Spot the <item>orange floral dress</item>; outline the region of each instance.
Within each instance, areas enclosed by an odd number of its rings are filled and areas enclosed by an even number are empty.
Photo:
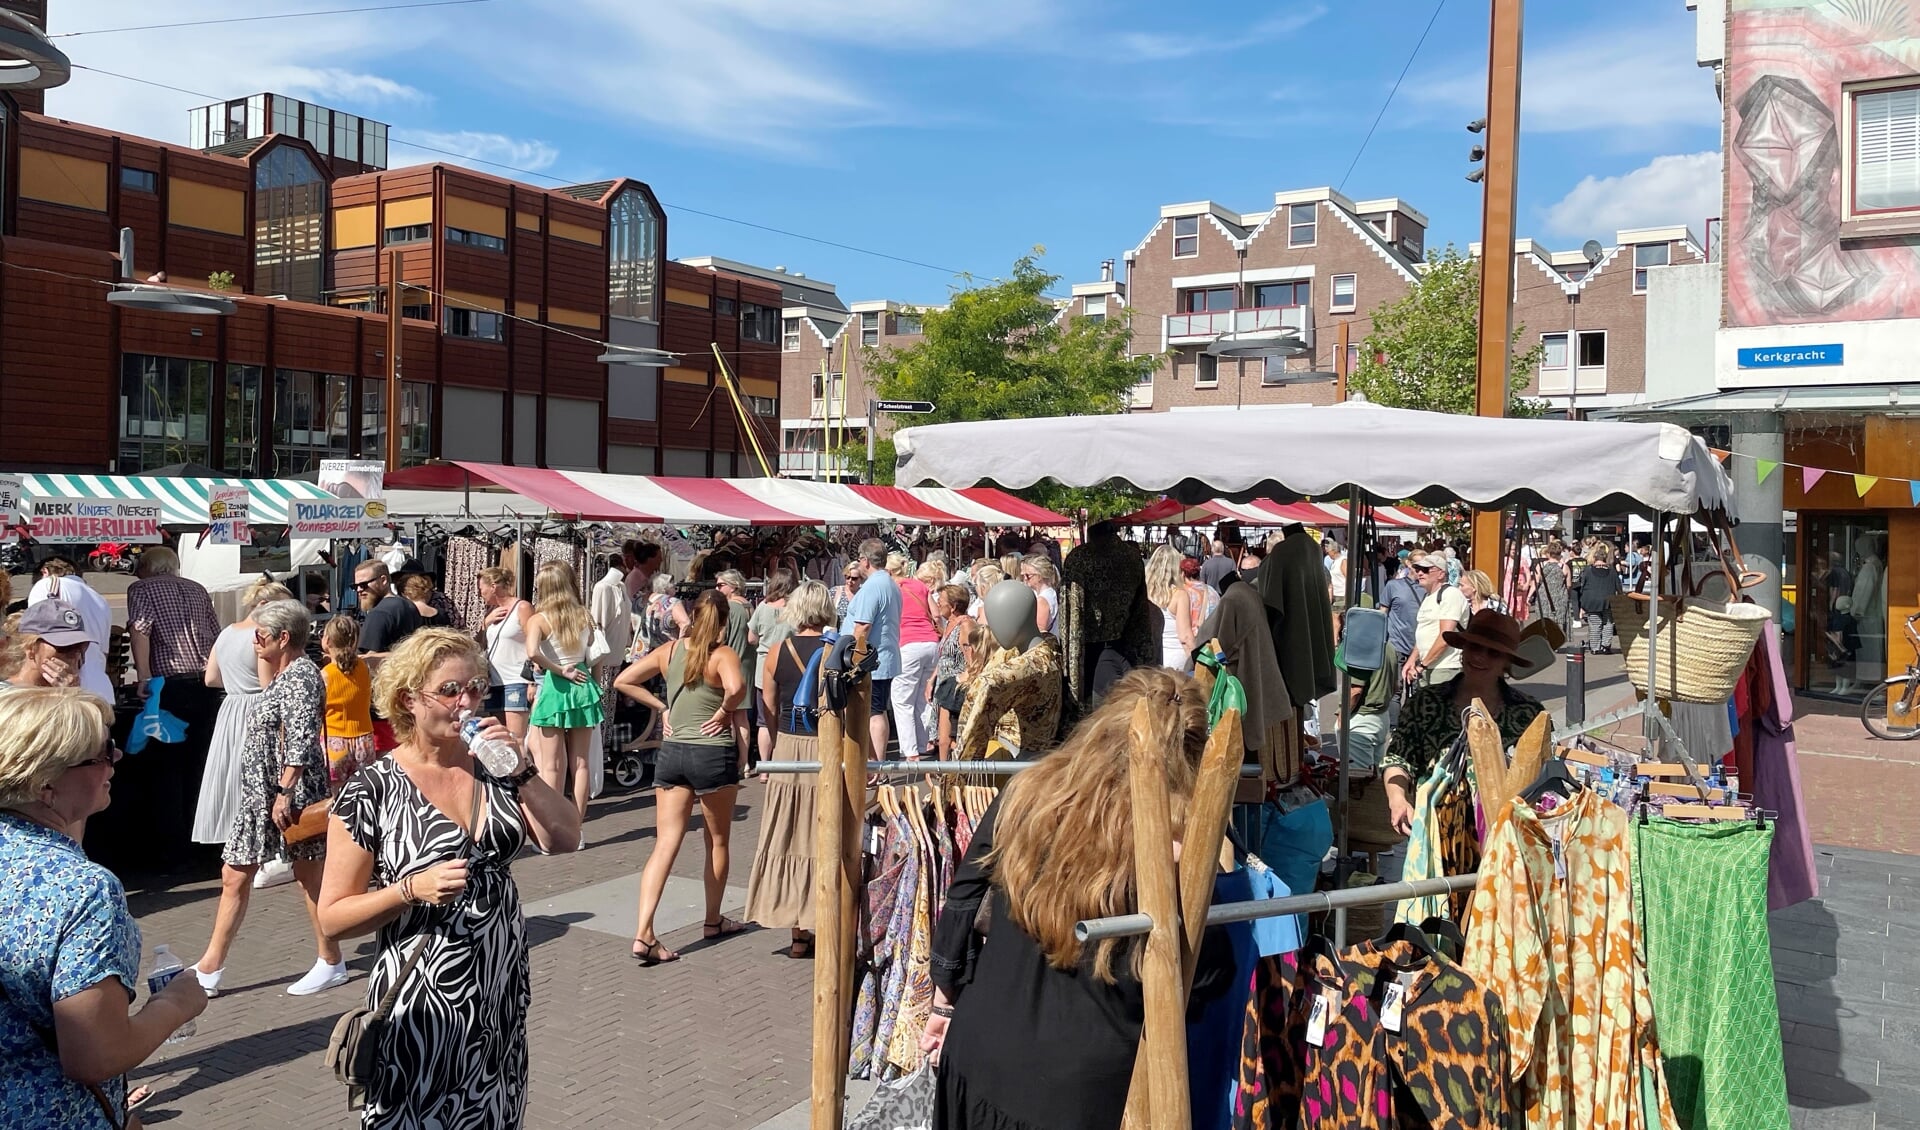
[[[1631,905],[1629,817],[1625,810],[1583,790],[1544,818],[1523,800],[1510,801],[1489,831],[1468,921],[1464,969],[1505,1004],[1514,1077],[1514,1104],[1525,1127],[1592,1130],[1676,1130],[1656,1036],[1645,959]]]

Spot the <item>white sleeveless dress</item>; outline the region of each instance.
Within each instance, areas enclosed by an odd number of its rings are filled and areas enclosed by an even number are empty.
[[[241,754],[251,720],[263,688],[258,681],[252,629],[228,626],[217,636],[214,651],[226,694],[218,712],[196,806],[191,838],[198,843],[223,844],[227,841],[240,798]]]

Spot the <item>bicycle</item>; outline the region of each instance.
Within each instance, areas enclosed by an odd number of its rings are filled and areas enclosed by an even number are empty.
[[[1870,734],[1886,740],[1902,741],[1920,738],[1920,634],[1914,626],[1920,621],[1920,612],[1906,617],[1904,632],[1916,656],[1916,662],[1910,662],[1903,674],[1891,676],[1872,690],[1861,704],[1861,721]],[[1901,688],[1896,698],[1893,692],[1895,687]]]

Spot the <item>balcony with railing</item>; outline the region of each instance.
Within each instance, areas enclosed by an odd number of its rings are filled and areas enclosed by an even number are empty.
[[[817,420],[835,419],[842,420],[846,418],[847,410],[847,402],[844,395],[837,395],[831,398],[816,396],[811,399],[811,410],[810,419]],[[864,404],[861,408],[861,415],[864,420]]]
[[[802,450],[789,450],[780,453],[779,464],[780,473],[783,477],[850,482],[859,480],[859,471],[850,460],[826,452]]]
[[[1304,332],[1309,326],[1309,308],[1302,305],[1291,305],[1182,313],[1164,316],[1164,331],[1168,345],[1206,343],[1227,335],[1256,335],[1291,330]]]

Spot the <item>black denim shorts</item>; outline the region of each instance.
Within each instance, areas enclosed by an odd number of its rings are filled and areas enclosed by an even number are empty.
[[[654,782],[656,788],[677,787],[688,788],[697,796],[738,785],[741,781],[738,750],[732,741],[725,745],[698,745],[667,740],[663,742],[656,756]]]

